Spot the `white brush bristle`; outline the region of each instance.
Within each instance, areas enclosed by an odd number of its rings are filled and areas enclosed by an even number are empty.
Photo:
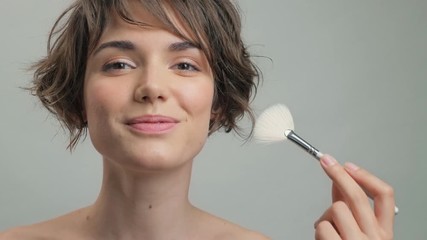
[[[288,130],[294,130],[294,124],[292,116],[289,110],[285,105],[281,104],[276,104],[266,109],[258,118],[255,125],[254,132],[254,138],[259,142],[266,142],[264,143],[286,140],[285,131]]]

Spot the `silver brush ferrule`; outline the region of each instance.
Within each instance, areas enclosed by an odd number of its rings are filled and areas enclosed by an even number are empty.
[[[290,140],[299,146],[313,156],[318,160],[323,156],[323,154],[313,146],[296,134],[294,131],[290,130],[286,130],[285,132],[285,136]]]

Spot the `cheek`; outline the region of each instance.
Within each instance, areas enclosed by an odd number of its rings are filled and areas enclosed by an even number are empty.
[[[214,92],[213,87],[213,83],[205,83],[198,85],[192,85],[185,87],[182,95],[183,101],[186,105],[185,108],[191,113],[198,117],[202,117],[208,120],[210,119],[213,99],[213,94]]]
[[[113,125],[117,118],[118,113],[121,111],[122,107],[124,94],[120,91],[119,86],[112,86],[100,81],[94,81],[87,84],[85,91],[85,108],[88,125],[88,130],[90,138],[95,148],[99,152],[105,152],[108,146],[111,145],[113,131]]]
[[[88,84],[85,90],[85,108],[87,116],[89,123],[92,119],[92,121],[99,121],[99,118],[103,118],[108,115],[108,113],[115,109],[120,109],[119,104],[122,100],[124,96],[118,88],[120,86],[109,86],[105,84],[101,84],[94,82],[95,83]]]
[[[85,107],[88,124],[88,128],[89,132],[92,137],[98,135],[100,131],[97,130],[98,128],[103,129],[107,124],[108,115],[109,97],[107,96],[111,96],[107,89],[97,87],[93,85],[89,85],[85,93]]]
[[[105,152],[112,143],[114,121],[115,123],[123,108],[124,95],[119,86],[115,86],[110,84],[104,84],[106,81],[94,81],[86,85],[85,94],[85,105],[89,136],[94,146],[98,152]]]

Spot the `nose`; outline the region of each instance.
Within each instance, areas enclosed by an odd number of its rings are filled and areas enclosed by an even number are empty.
[[[157,101],[165,101],[167,98],[167,93],[166,76],[159,71],[154,69],[150,70],[146,69],[140,75],[136,85],[134,97],[136,102],[147,103],[153,103]]]

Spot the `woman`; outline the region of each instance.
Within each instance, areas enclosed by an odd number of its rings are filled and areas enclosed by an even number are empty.
[[[60,18],[53,28],[48,56],[35,65],[33,92],[70,132],[70,150],[88,130],[92,143],[103,159],[103,182],[99,196],[94,204],[55,219],[30,226],[13,229],[0,235],[0,239],[187,239],[268,239],[261,234],[248,230],[196,208],[187,199],[193,160],[202,148],[209,134],[221,128],[238,131],[237,120],[246,114],[253,120],[249,102],[257,85],[258,72],[240,38],[240,19],[234,5],[228,1],[193,1],[129,0],[93,1],[77,0]],[[365,171],[351,165],[342,168],[328,155],[320,160],[326,172],[334,182],[334,203],[316,223],[316,239],[391,239],[394,202],[390,187]],[[371,208],[362,187],[375,196],[375,214]]]

